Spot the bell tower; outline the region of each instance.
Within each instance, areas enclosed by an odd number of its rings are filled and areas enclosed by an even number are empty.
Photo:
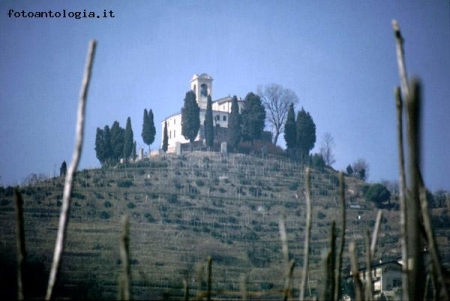
[[[206,109],[207,99],[207,98],[209,94],[212,98],[212,84],[213,78],[207,74],[205,73],[204,73],[200,75],[194,74],[191,80],[191,90],[195,92],[197,102],[201,110],[202,109]]]

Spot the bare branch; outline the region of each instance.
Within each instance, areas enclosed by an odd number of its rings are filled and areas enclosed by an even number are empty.
[[[366,247],[366,273],[365,294],[365,299],[368,301],[372,301],[373,299],[373,292],[372,271],[372,254],[370,246],[370,234],[368,230],[366,233],[365,239]]]
[[[361,280],[359,274],[357,261],[356,256],[355,243],[356,242],[352,241],[349,244],[349,250],[351,263],[352,275],[354,281],[355,299],[356,300],[364,300],[362,290],[362,285]]]
[[[72,158],[72,162],[66,175],[63,196],[62,205],[54,254],[46,296],[46,300],[50,300],[52,296],[54,286],[59,268],[60,261],[63,249],[70,207],[70,200],[72,192],[74,176],[78,166],[81,155],[84,135],[84,123],[88,89],[91,77],[94,56],[96,45],[96,40],[91,40],[89,44],[88,57],[86,64],[80,95],[77,115],[76,136],[76,142],[74,152]]]
[[[130,276],[129,253],[129,216],[123,216],[122,218],[123,230],[120,241],[120,253],[122,265],[122,273],[120,279],[120,300],[130,300]]]
[[[408,99],[406,104],[407,112],[408,151],[409,155],[408,169],[411,175],[409,180],[410,184],[408,185],[410,189],[407,204],[407,225],[408,253],[409,259],[408,266],[409,272],[408,276],[409,282],[409,296],[408,300],[412,300],[417,296],[423,296],[423,283],[425,283],[425,276],[423,272],[423,259],[421,253],[423,248],[421,232],[420,203],[419,205],[421,179],[420,168],[420,109],[421,105],[419,96],[420,92],[420,88],[418,82],[414,81],[412,85],[414,87],[412,93]]]
[[[396,20],[392,20],[392,24],[396,40],[396,46],[397,60],[402,91],[405,99],[409,98],[409,89],[407,76],[403,45],[404,41],[400,31],[399,25]]]
[[[382,210],[378,210],[377,214],[376,221],[373,232],[372,237],[370,248],[371,254],[372,256],[371,260],[373,259],[375,252],[378,235],[379,230],[383,213],[383,211]]]
[[[408,284],[408,258],[407,249],[408,251],[406,234],[407,229],[406,210],[406,183],[404,151],[403,134],[403,104],[400,87],[396,87],[395,92],[397,115],[397,137],[398,145],[399,167],[399,190],[400,212],[400,236],[402,256],[402,297],[404,300],[408,300],[409,285]]]
[[[322,291],[320,300],[334,300],[335,284],[335,274],[334,276],[335,268],[335,256],[336,252],[335,248],[336,238],[336,224],[333,220],[330,233],[330,245],[329,249],[324,251],[322,255],[323,263],[323,270],[324,274],[323,279],[324,279]]]
[[[183,279],[184,295],[184,300],[187,301],[189,300],[189,290],[188,281],[187,279]]]
[[[266,110],[267,114],[267,120],[271,127],[274,136],[273,141],[276,145],[279,136],[284,130],[284,126],[286,121],[287,115],[288,110],[291,103],[295,104],[298,103],[298,98],[295,92],[280,85],[276,84],[271,84],[263,86],[259,86],[257,90],[257,94],[259,95]]]
[[[345,242],[346,217],[345,204],[345,184],[343,174],[342,172],[339,172],[339,189],[341,201],[340,205],[341,215],[341,236],[339,248],[338,253],[335,279],[335,283],[334,300],[339,300],[340,296],[341,273],[342,261],[343,254]]]
[[[309,265],[309,252],[310,238],[312,219],[311,197],[310,168],[306,168],[305,177],[306,202],[306,231],[305,235],[304,256],[304,263],[302,273],[302,277],[300,287],[300,293],[299,300],[302,301],[304,300],[304,294],[306,287],[306,281]]]
[[[242,275],[240,283],[240,287],[241,295],[243,301],[247,300],[247,280],[248,280],[246,275]]]
[[[331,134],[327,132],[323,135],[322,140],[321,149],[320,147],[320,152],[324,160],[326,165],[331,166],[336,162],[335,157],[333,151],[333,149],[335,146],[334,140]]]
[[[210,256],[208,256],[207,263],[207,301],[211,301],[212,282],[212,257]]]
[[[27,255],[25,241],[24,223],[23,216],[23,200],[21,195],[17,187],[14,191],[15,196],[16,212],[16,227],[17,231],[16,235],[18,260],[17,274],[18,286],[18,300],[24,300],[25,296],[24,281],[25,267]]]

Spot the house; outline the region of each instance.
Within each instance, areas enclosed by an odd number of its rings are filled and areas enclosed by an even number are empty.
[[[203,125],[205,117],[208,94],[213,98],[213,84],[212,86],[213,79],[209,74],[204,73],[200,75],[194,74],[190,81],[190,89],[195,93],[197,102],[200,109],[200,129],[195,141],[202,141],[205,139]],[[165,118],[161,123],[161,132],[163,132],[165,124],[167,121],[168,141],[168,152],[175,152],[175,148],[177,141],[183,144],[190,142],[182,135],[181,118],[181,112],[177,112]],[[228,124],[229,116],[231,111],[232,97],[228,96],[221,98],[212,101],[212,107],[215,127],[228,128]],[[239,111],[240,113],[243,105],[243,100],[238,98]],[[182,107],[183,103],[179,105]]]
[[[399,297],[401,292],[402,284],[402,266],[399,262],[394,260],[395,261],[383,262],[372,266],[372,274],[371,279],[373,287],[373,291],[376,301],[382,294],[389,299],[393,298],[395,299]],[[368,271],[364,268],[359,270],[361,281],[366,282],[369,277]]]
[[[402,287],[402,265],[396,261],[381,263],[372,267],[373,277],[372,276],[374,288],[373,289],[375,295],[381,295],[382,292],[386,296],[392,296],[396,294]]]

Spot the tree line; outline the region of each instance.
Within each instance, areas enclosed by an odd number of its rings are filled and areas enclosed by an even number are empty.
[[[262,139],[268,135],[264,131],[267,122],[272,131],[273,144],[277,144],[278,136],[284,131],[288,154],[295,158],[303,159],[307,158],[316,141],[315,125],[310,114],[303,109],[298,112],[296,121],[294,111],[294,104],[298,102],[298,98],[294,92],[279,85],[271,84],[263,88],[259,87],[257,94],[249,92],[246,96],[240,109],[237,97],[233,95],[231,109],[228,119],[227,141],[231,150],[236,151],[241,142],[249,142],[253,150],[254,142]],[[136,159],[136,144],[131,126],[131,120],[129,116],[124,130],[116,120],[110,128],[107,124],[103,129],[97,128],[95,147],[97,157],[102,165],[107,164],[115,164],[122,158],[127,159]],[[194,91],[190,90],[185,94],[184,105],[181,110],[182,135],[193,144],[200,130],[200,111]],[[203,123],[205,143],[208,149],[212,149],[216,136],[218,124],[214,125],[211,96],[208,94],[204,123]],[[156,133],[153,111],[144,109],[142,139],[149,147],[154,141]],[[162,150],[166,152],[168,148],[168,137],[167,122],[163,129]]]
[[[110,165],[118,163],[122,158],[127,161],[131,159],[135,160],[137,156],[136,151],[136,140],[135,142],[131,122],[131,117],[127,118],[125,129],[121,127],[119,121],[114,121],[111,127],[107,125],[102,129],[97,127],[95,145],[96,156],[102,165]],[[141,135],[144,143],[148,145],[150,151],[150,146],[154,141],[156,133],[156,129],[154,123],[154,117],[151,108],[148,112],[145,108],[144,113],[142,131]]]
[[[271,142],[276,144],[280,134],[284,132],[284,138],[286,142],[286,152],[291,158],[307,162],[317,162],[313,165],[331,165],[335,162],[332,150],[334,142],[330,133],[325,134],[323,143],[319,154],[309,156],[316,142],[316,126],[312,117],[303,107],[296,113],[295,108],[298,98],[295,92],[280,85],[270,84],[263,87],[259,85],[257,93],[248,92],[240,109],[237,97],[233,95],[231,109],[228,118],[228,127],[225,138],[231,151],[238,151],[241,142],[249,142],[253,151],[255,141],[261,140],[271,135]],[[97,157],[102,165],[107,164],[115,164],[122,158],[127,160],[136,158],[136,141],[134,141],[130,118],[128,118],[125,129],[121,128],[119,122],[115,121],[111,127],[97,128],[95,148]],[[216,140],[218,124],[214,122],[211,96],[208,95],[204,122],[200,125],[200,110],[194,91],[191,90],[185,93],[184,104],[181,110],[182,136],[192,144],[196,139],[202,125],[206,148],[212,149]],[[156,133],[153,111],[145,109],[141,135],[143,140],[149,147],[154,141]],[[162,150],[166,152],[168,148],[168,133],[167,124],[165,122],[162,135]],[[264,132],[266,125],[272,133]]]

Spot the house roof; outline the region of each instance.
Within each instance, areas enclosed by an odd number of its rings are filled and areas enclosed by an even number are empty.
[[[181,115],[181,111],[177,111],[179,112],[170,115],[165,118],[161,121],[161,123],[170,118],[174,117],[178,115]],[[212,110],[213,114],[215,113],[228,114],[229,114],[228,112],[216,110]],[[206,109],[200,109],[200,112],[206,112]]]

